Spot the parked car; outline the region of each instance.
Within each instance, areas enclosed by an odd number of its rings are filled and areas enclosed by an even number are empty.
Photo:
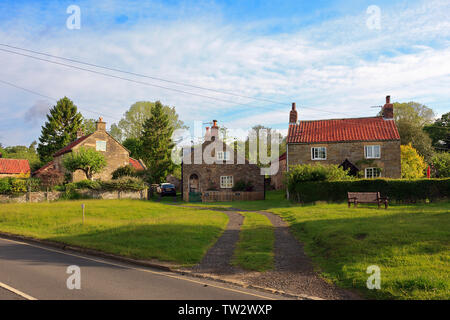
[[[176,189],[174,185],[170,183],[161,183],[158,188],[157,192],[162,196],[168,195],[172,196],[176,196]]]

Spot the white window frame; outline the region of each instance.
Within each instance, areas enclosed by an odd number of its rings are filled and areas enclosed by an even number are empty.
[[[227,189],[233,188],[234,180],[233,176],[220,176],[220,188]]]
[[[377,178],[381,177],[381,169],[376,167],[368,167],[370,168],[365,168],[364,174],[365,172],[365,178],[368,179]],[[377,175],[379,176],[374,176],[373,174],[375,169],[376,170],[377,170],[379,174]],[[368,170],[372,170],[370,171],[372,172],[370,178],[368,175]]]
[[[107,142],[102,140],[96,140],[96,151],[102,151],[106,152],[107,144]],[[103,148],[99,148],[99,143],[104,146],[104,150]]]
[[[365,147],[364,145],[364,150],[366,160],[367,159],[380,159],[381,157],[381,146],[379,145],[366,145]],[[378,154],[376,157],[374,150],[375,152],[375,147],[378,147]],[[370,150],[370,155],[371,153],[370,157],[369,154],[368,150]]]
[[[311,160],[327,160],[327,148],[325,147],[311,147]],[[315,156],[315,150],[319,150],[321,149],[325,150],[324,151],[324,158],[316,157]],[[317,154],[319,155],[320,150],[319,152]]]
[[[227,151],[218,151],[217,154],[217,160],[222,161],[226,161],[230,160],[230,153]]]

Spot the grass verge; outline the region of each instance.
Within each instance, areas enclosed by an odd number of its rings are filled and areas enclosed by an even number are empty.
[[[83,200],[81,201],[61,201],[49,203],[2,204],[0,212],[0,231],[69,244],[94,249],[137,259],[156,259],[175,263],[187,266],[198,263],[206,252],[215,242],[224,230],[229,218],[224,214],[216,211],[200,210],[171,206],[147,201],[131,200]],[[82,225],[81,203],[86,204],[85,219],[86,224]]]
[[[274,261],[273,249],[274,243],[274,232],[273,227],[268,218],[260,214],[252,212],[246,212],[244,215],[244,221],[241,228],[240,237],[233,259],[233,264],[241,267],[244,269],[254,271],[264,271],[273,269]]]

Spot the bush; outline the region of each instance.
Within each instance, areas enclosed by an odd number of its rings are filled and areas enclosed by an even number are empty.
[[[292,200],[304,203],[318,201],[341,202],[347,201],[347,192],[380,192],[382,196],[387,196],[391,202],[410,203],[430,201],[448,200],[450,196],[450,178],[445,179],[422,179],[412,180],[390,179],[366,179],[350,181],[334,181],[304,182],[289,187],[290,196]]]
[[[297,165],[290,168],[285,177],[288,188],[295,188],[296,185],[304,182],[319,181],[351,180],[355,178],[348,175],[349,170],[344,170],[336,165],[329,165],[327,166],[320,164],[313,165],[305,164],[303,165]]]
[[[125,165],[127,166],[120,167],[113,172],[112,175],[112,179],[115,180],[121,177],[127,176],[132,177],[136,176],[136,169],[130,165]]]
[[[39,179],[35,178],[24,179],[20,178],[9,177],[7,178],[0,178],[0,194],[16,194],[25,193],[28,191],[28,187],[30,187],[31,191],[39,191],[41,186]]]
[[[147,187],[146,186],[145,182],[141,179],[134,177],[122,177],[115,180],[114,180],[102,182],[101,181],[102,189],[106,190],[129,191],[139,191],[143,190]]]
[[[436,176],[440,178],[446,178],[450,177],[450,152],[441,152],[443,153],[438,153],[434,155],[431,161],[434,168],[437,171]]]
[[[11,187],[10,178],[0,178],[0,194],[7,194],[11,192]]]
[[[248,182],[243,180],[238,180],[234,185],[232,189],[232,191],[246,191],[248,192],[253,191],[254,187],[252,183],[249,180]]]

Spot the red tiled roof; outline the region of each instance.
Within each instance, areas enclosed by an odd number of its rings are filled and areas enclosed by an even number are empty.
[[[10,159],[0,158],[0,174],[11,174],[30,173],[30,169],[29,162],[28,160],[20,159]]]
[[[50,162],[41,167],[35,171],[34,170],[33,175],[35,175],[39,173],[40,173],[46,169],[50,166],[53,165],[54,161],[50,161]]]
[[[287,143],[308,143],[331,142],[366,141],[393,140],[399,140],[400,137],[396,126],[394,120],[384,120],[383,117],[369,117],[367,118],[333,119],[327,120],[301,121],[296,124],[289,125]]]
[[[129,160],[129,164],[137,170],[144,170],[145,168],[141,163],[139,160],[134,159],[130,157]]]
[[[66,146],[56,152],[53,156],[55,157],[66,153],[71,151],[73,147],[74,147],[83,141],[91,135],[91,134],[83,136],[82,137],[72,142]]]

